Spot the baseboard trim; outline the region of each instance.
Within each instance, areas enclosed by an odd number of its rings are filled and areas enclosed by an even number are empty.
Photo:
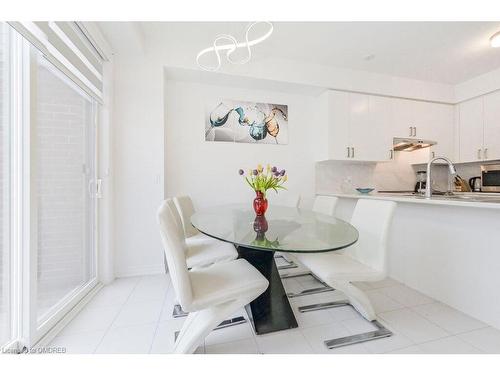
[[[119,270],[115,270],[115,277],[119,278],[128,277],[138,276],[151,275],[161,274],[165,273],[165,269],[163,264],[154,264],[156,265],[133,266],[129,267]]]

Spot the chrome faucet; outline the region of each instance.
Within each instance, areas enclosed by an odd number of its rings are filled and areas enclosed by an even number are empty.
[[[430,198],[432,197],[431,176],[431,167],[433,163],[437,160],[441,160],[445,161],[448,165],[449,171],[451,176],[455,176],[457,173],[455,167],[451,161],[451,160],[445,157],[434,157],[428,162],[427,167],[426,189],[425,190],[425,198]]]

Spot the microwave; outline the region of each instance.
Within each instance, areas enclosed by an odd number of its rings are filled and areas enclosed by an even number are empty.
[[[488,165],[481,165],[481,191],[486,192],[500,192],[500,164],[492,164]]]

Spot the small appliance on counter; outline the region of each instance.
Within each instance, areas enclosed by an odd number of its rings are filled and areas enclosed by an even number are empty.
[[[422,194],[425,192],[426,186],[426,179],[427,175],[426,171],[417,171],[416,178],[417,181],[414,189],[414,193],[418,193]]]
[[[469,184],[472,192],[481,192],[481,177],[479,176],[477,177],[473,177],[469,179]]]
[[[500,164],[491,164],[487,165],[481,165],[481,192],[500,192]]]

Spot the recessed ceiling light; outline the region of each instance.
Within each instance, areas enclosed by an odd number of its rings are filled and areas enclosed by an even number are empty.
[[[497,48],[500,47],[500,32],[497,32],[497,33],[490,37],[490,43],[491,47]]]

